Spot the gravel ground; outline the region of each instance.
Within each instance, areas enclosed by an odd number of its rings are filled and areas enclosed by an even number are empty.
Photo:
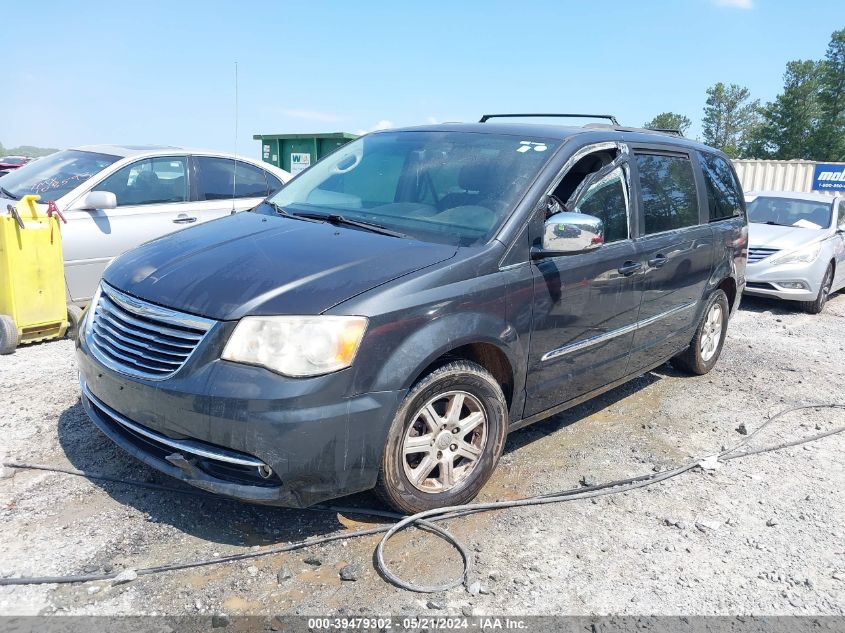
[[[597,499],[478,515],[449,522],[449,529],[471,547],[475,562],[472,586],[434,595],[413,594],[390,586],[375,573],[370,560],[378,537],[343,540],[323,547],[135,579],[123,584],[105,581],[73,585],[0,587],[0,614],[399,614],[471,614],[838,615],[845,615],[845,473],[842,460],[845,433],[810,444],[730,462],[715,471],[696,470],[649,488]],[[841,387],[845,346],[845,294],[839,294],[819,317],[798,313],[785,304],[747,298],[730,328],[723,355],[712,374],[691,379],[666,365],[575,409],[511,435],[499,468],[479,499],[508,499],[651,472],[733,445],[775,411],[797,404],[845,401]],[[49,473],[6,469],[0,484],[0,576],[97,573],[224,555],[372,525],[357,516],[259,507]],[[116,449],[87,420],[79,403],[72,343],[59,341],[22,348],[0,360],[0,449],[8,460],[87,469],[121,477],[179,486]],[[422,532],[410,531],[389,544],[387,559],[408,576],[427,583],[455,576],[459,558],[447,545]],[[753,439],[752,446],[794,439],[845,424],[845,410],[792,413]],[[378,502],[366,493],[342,502],[373,506]]]

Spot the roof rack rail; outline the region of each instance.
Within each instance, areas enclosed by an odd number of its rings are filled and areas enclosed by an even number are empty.
[[[610,121],[615,125],[620,125],[615,116],[607,114],[592,114],[570,113],[565,114],[555,113],[542,114],[532,113],[524,113],[522,114],[484,114],[479,121],[481,124],[492,118],[513,118],[540,117],[544,118],[548,117],[559,118],[585,118],[606,119]]]
[[[650,131],[658,132],[673,135],[680,137],[683,137],[683,133],[679,129],[669,128],[660,128],[650,127],[648,128],[644,128]]]

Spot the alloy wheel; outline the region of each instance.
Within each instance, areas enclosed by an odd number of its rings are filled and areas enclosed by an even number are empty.
[[[715,301],[708,310],[702,330],[700,346],[701,358],[706,363],[713,357],[718,349],[722,333],[724,321],[724,316],[722,306]]]
[[[402,457],[404,472],[409,482],[419,491],[429,493],[440,493],[455,489],[467,481],[483,454],[488,433],[488,421],[486,412],[478,399],[470,393],[463,391],[451,391],[433,396],[416,413],[406,431],[402,446]]]

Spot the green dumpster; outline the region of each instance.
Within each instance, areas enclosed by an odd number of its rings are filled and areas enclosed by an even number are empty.
[[[295,175],[307,168],[325,155],[354,139],[358,138],[357,135],[341,132],[318,134],[256,134],[253,138],[262,142],[262,159]]]

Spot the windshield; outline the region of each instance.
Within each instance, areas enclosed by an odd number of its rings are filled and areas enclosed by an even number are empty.
[[[39,160],[30,162],[0,178],[0,189],[18,198],[30,194],[40,194],[43,201],[56,200],[69,192],[108,166],[121,158],[117,156],[76,150],[67,150],[52,154]]]
[[[830,226],[832,215],[832,202],[827,202],[777,197],[769,197],[761,196],[755,198],[747,204],[747,210],[748,220],[753,223],[771,224],[816,229],[826,228]]]
[[[553,140],[500,135],[458,132],[421,131],[417,132],[388,132],[369,135],[347,144],[297,177],[270,200],[290,213],[341,215],[347,219],[372,223],[419,239],[465,245],[486,240],[510,213],[559,142]]]

